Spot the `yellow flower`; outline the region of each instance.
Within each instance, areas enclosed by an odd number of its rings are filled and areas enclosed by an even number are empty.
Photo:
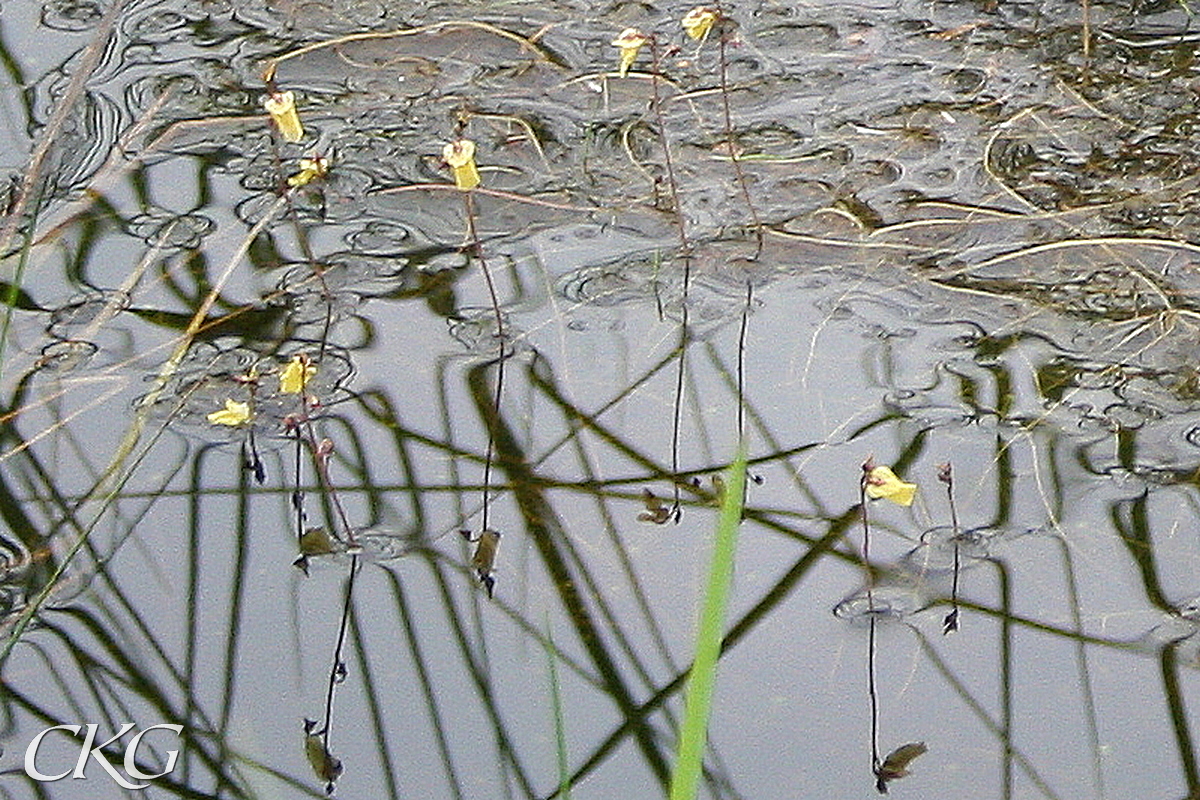
[[[460,139],[446,145],[443,149],[443,158],[452,169],[456,186],[459,190],[468,191],[479,185],[481,181],[474,157],[476,148],[473,141],[466,139]]]
[[[280,374],[280,392],[286,394],[298,394],[302,393],[311,379],[317,373],[317,368],[305,354],[295,354]]]
[[[274,92],[267,95],[262,102],[264,106],[286,142],[298,142],[303,138],[304,132],[295,104],[295,97],[292,91]]]
[[[632,27],[624,30],[610,43],[620,49],[619,75],[624,78],[636,58],[641,47],[649,41],[648,37],[637,29]]]
[[[206,416],[210,423],[216,425],[239,426],[249,421],[251,416],[249,403],[241,402],[226,398],[224,408],[210,413]]]
[[[301,158],[299,164],[300,170],[287,178],[288,187],[302,187],[314,180],[325,176],[329,168],[329,160],[321,155],[313,158]]]
[[[688,36],[694,40],[702,40],[706,38],[713,26],[719,18],[718,11],[710,7],[701,6],[692,9],[681,19],[681,24]]]
[[[873,499],[884,498],[903,506],[911,506],[917,488],[915,484],[905,482],[898,478],[888,466],[876,466],[870,470],[866,478],[866,494]]]

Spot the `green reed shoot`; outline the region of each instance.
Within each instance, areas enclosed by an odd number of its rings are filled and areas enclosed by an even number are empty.
[[[744,450],[740,450],[730,470],[715,534],[707,586],[703,598],[696,642],[696,649],[686,691],[684,716],[681,724],[679,748],[671,780],[670,800],[691,800],[697,796],[701,776],[718,661],[723,637],[725,615],[732,575],[737,533],[742,516],[746,474],[746,456]]]
[[[556,664],[557,656],[557,648],[555,647],[547,615],[545,622],[546,634],[543,642],[547,658],[555,736],[557,763],[559,782],[558,796],[564,800],[570,800],[571,775],[568,764],[568,759],[566,747],[564,719],[561,693]]]

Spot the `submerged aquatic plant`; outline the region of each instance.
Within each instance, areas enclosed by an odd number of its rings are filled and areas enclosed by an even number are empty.
[[[911,762],[928,750],[924,741],[904,744],[889,753],[875,771],[877,779],[876,786],[878,792],[885,795],[888,791],[888,782],[908,776],[910,772],[908,766]]]
[[[938,480],[946,486],[948,504],[951,515],[953,547],[952,608],[943,621],[943,635],[958,629],[959,608],[958,599],[960,572],[960,544],[961,538],[959,524],[954,495],[954,485],[952,464],[948,462],[938,467]]]
[[[318,730],[316,720],[304,719],[304,746],[306,757],[316,777],[324,783],[326,793],[332,795],[336,782],[344,770],[342,762],[329,751],[324,736],[326,729]]]
[[[501,536],[499,532],[491,529],[485,529],[477,537],[471,538],[469,530],[460,532],[466,540],[476,545],[470,563],[478,579],[487,592],[490,599],[494,596],[495,580],[493,572]]]
[[[650,522],[661,525],[671,520],[671,511],[655,493],[646,487],[642,492],[642,500],[645,510],[639,513],[637,519],[644,522]]]

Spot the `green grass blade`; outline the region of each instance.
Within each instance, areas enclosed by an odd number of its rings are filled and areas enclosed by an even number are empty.
[[[555,735],[559,785],[558,797],[570,800],[571,774],[568,765],[568,758],[566,746],[564,719],[560,687],[556,665],[557,652],[552,635],[547,613],[545,624],[545,638],[544,645],[547,657]]]
[[[715,536],[711,564],[698,629],[695,656],[686,692],[684,720],[681,727],[679,749],[672,777],[670,792],[670,800],[693,800],[697,795],[707,740],[707,729],[723,632],[725,613],[732,576],[737,532],[741,521],[744,495],[746,458],[744,452],[739,452],[728,477]]]

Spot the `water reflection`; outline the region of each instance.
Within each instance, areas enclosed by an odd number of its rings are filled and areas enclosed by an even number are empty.
[[[1200,796],[1188,695],[1196,681],[1195,245],[1190,43],[1184,12],[1094,6],[1092,52],[1083,54],[1077,6],[878,4],[837,9],[727,6],[733,25],[702,44],[684,41],[676,19],[631,6],[586,19],[562,4],[412,7],[405,21],[372,3],[126,3],[113,10],[48,3],[40,20],[6,16],[10,152],[24,154],[0,232],[11,310],[4,323],[0,565],[7,795],[72,796],[81,783],[35,784],[20,759],[39,729],[104,720],[184,724],[180,768],[154,782],[164,797],[518,795],[666,793],[719,474],[745,440],[753,468],[705,781],[711,797],[770,797],[799,784],[815,797],[871,792],[999,797]],[[871,453],[919,487],[913,509],[871,507],[872,553],[862,556],[857,467]],[[280,89],[294,91],[305,126],[299,143],[276,138],[260,105],[268,63]],[[466,204],[439,158],[445,144],[468,134],[476,144],[483,187]],[[634,24],[658,43],[619,78],[611,39]],[[328,157],[329,172],[288,188],[303,159]],[[90,798],[118,794],[95,765],[83,787]],[[953,462],[955,487],[947,506],[939,467]],[[549,742],[561,714],[562,752]]]

